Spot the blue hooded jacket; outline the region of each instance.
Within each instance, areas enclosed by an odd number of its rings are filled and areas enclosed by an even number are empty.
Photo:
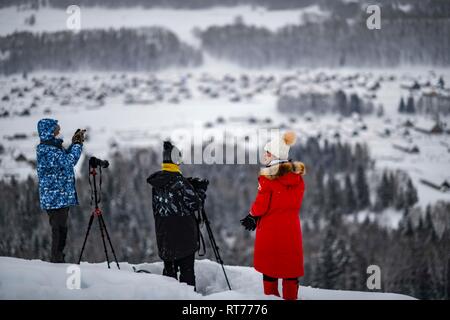
[[[48,119],[43,119],[38,122],[37,128],[40,139],[40,143],[37,147],[37,171],[39,182],[39,187],[40,205],[43,210],[58,209],[78,205],[78,201],[75,184],[75,180],[74,167],[77,163],[81,155],[82,149],[82,144],[72,144],[66,151],[62,145],[62,139],[58,139],[54,137],[54,132],[58,124],[58,120]]]

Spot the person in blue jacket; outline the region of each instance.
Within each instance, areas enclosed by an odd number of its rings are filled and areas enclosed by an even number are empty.
[[[62,146],[63,140],[57,137],[61,130],[57,120],[51,119],[41,119],[37,126],[40,142],[36,149],[37,155],[37,172],[39,183],[39,187],[40,207],[48,213],[52,234],[51,262],[60,263],[65,263],[63,251],[66,243],[67,233],[67,220],[70,207],[78,205],[78,201],[75,183],[74,167],[77,163],[81,155],[84,139],[84,130],[77,130],[73,137],[71,146],[67,149]]]

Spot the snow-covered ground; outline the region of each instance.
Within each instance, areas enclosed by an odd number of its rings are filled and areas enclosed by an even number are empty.
[[[222,270],[219,264],[208,260],[196,260],[195,267],[198,292],[193,291],[193,287],[182,284],[174,279],[161,275],[163,266],[161,262],[132,265],[128,263],[120,263],[120,271],[113,264],[109,271],[105,263],[96,264],[82,263],[80,267],[80,289],[68,289],[67,284],[68,280],[73,274],[73,270],[68,269],[72,264],[54,264],[37,260],[28,260],[6,257],[0,257],[0,299],[149,299],[156,300],[169,299],[173,300],[182,299],[239,300],[280,299],[273,296],[265,296],[263,293],[261,275],[252,268],[236,266],[225,266],[233,291],[228,291]],[[299,299],[304,300],[409,300],[414,298],[402,294],[331,290],[327,290],[308,287],[299,287]],[[152,273],[135,273],[132,268],[134,266],[139,270],[145,270]]]
[[[242,17],[246,24],[275,30],[288,24],[296,24],[301,23],[306,19],[315,20],[328,17],[328,13],[322,11],[317,4],[302,9],[290,10],[267,10],[263,8],[254,8],[247,6],[226,7],[192,10],[158,9],[133,8],[109,9],[99,7],[81,8],[81,30],[105,28],[111,28],[118,29],[124,27],[133,28],[153,26],[158,26],[166,28],[174,32],[181,40],[196,46],[198,42],[193,32],[195,28],[204,29],[213,25],[219,26],[233,23],[237,17]],[[44,32],[51,32],[67,30],[66,22],[69,16],[65,10],[52,8],[42,8],[38,10],[19,10],[14,7],[0,9],[0,36],[7,35],[17,31]],[[32,15],[35,15],[36,22],[32,27],[24,22]]]

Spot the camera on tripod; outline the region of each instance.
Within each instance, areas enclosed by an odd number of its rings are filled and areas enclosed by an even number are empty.
[[[94,217],[98,217],[100,231],[108,268],[110,268],[110,263],[106,241],[107,240],[118,268],[120,268],[108,231],[104,220],[102,211],[99,206],[101,201],[102,185],[102,168],[108,168],[109,164],[108,161],[99,159],[95,157],[89,157],[89,183],[91,190],[91,206],[94,199],[95,203],[95,207],[91,214],[86,233],[79,258],[78,264],[80,264],[91,227],[93,223]],[[99,175],[99,179],[98,190],[97,188],[97,175]],[[99,174],[95,171],[99,167]],[[93,180],[91,181],[91,176]]]
[[[89,161],[89,165],[90,167],[95,169],[98,167],[103,168],[107,168],[109,167],[109,163],[108,161],[99,159],[95,157],[90,157]]]
[[[195,178],[188,178],[188,180],[192,185],[196,191],[199,191],[206,192],[207,189],[209,184],[209,180],[205,179]]]
[[[206,197],[206,193],[209,183],[210,182],[206,179],[194,178],[190,177],[186,179],[189,181],[189,182],[193,187],[200,197],[201,197],[202,201],[204,201]]]

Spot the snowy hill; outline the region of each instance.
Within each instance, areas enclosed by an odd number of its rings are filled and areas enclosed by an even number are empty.
[[[137,264],[120,263],[121,270],[117,270],[113,265],[109,271],[104,263],[95,264],[81,263],[81,288],[77,290],[69,290],[65,285],[70,274],[66,271],[70,264],[54,264],[37,260],[28,260],[6,257],[0,257],[0,299],[189,299],[193,300],[202,299],[220,300],[225,299],[278,299],[263,295],[261,276],[252,267],[226,266],[226,270],[229,277],[233,290],[228,292],[220,265],[208,260],[197,260],[195,266],[197,279],[198,293],[194,292],[192,287],[179,283],[174,279],[162,276],[162,262]],[[390,293],[379,293],[317,289],[309,287],[300,287],[299,296],[301,300],[394,300],[415,299],[409,296]],[[133,265],[139,270],[148,270],[151,274],[133,272]]]

